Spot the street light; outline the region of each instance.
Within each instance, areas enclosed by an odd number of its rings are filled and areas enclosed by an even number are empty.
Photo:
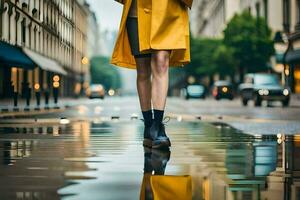
[[[81,61],[83,65],[85,65],[89,64],[89,59],[88,58],[84,56]]]
[[[83,66],[85,66],[89,64],[89,60],[88,57],[84,56],[83,56],[81,60],[82,67],[81,67],[81,75],[80,79],[81,77],[80,83],[81,87],[80,92],[81,95],[83,95],[84,83],[85,82],[84,77],[84,72],[82,68]]]
[[[57,75],[56,74],[53,78],[54,83],[55,82],[59,82],[60,81],[60,77]]]
[[[35,93],[36,97],[36,105],[37,103],[35,110],[40,110],[40,100],[41,98],[40,85],[39,83],[35,83],[34,86]]]
[[[57,106],[58,100],[58,96],[60,84],[60,79],[59,75],[55,75],[54,77],[53,75],[53,94],[54,98],[55,108],[60,108]]]

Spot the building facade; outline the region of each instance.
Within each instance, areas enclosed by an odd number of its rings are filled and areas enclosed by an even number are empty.
[[[192,22],[191,27],[193,35],[197,37],[216,37],[221,38],[226,25],[235,14],[248,10],[253,16],[262,17],[264,18],[271,29],[272,30],[275,44],[276,55],[271,60],[273,70],[282,75],[282,81],[285,85],[290,87],[293,92],[300,93],[300,14],[300,0],[218,0],[199,0],[194,4],[194,8],[192,10]]]
[[[284,32],[287,36],[288,42],[288,48],[284,56],[284,58],[286,81],[289,86],[291,86],[292,91],[299,94],[300,92],[300,0],[283,0],[283,22]]]
[[[75,5],[75,21],[76,27],[74,31],[75,35],[74,46],[74,64],[73,69],[78,76],[77,75],[78,82],[76,82],[75,87],[75,94],[78,95],[82,94],[83,90],[84,82],[84,73],[88,71],[88,61],[86,55],[87,57],[87,27],[88,29],[87,22],[88,12],[86,7],[85,6],[85,1],[81,0],[83,1],[76,1],[74,7]]]
[[[13,91],[23,97],[29,91],[33,94],[38,91],[42,93],[47,92],[51,95],[53,88],[59,88],[59,92],[61,96],[70,96],[74,95],[76,84],[82,81],[82,74],[89,73],[89,70],[82,70],[81,66],[85,56],[86,34],[83,33],[78,35],[78,31],[84,32],[86,28],[88,14],[82,13],[82,10],[89,8],[83,4],[79,4],[76,0],[1,0],[0,7],[1,12],[0,17],[0,40],[1,44],[0,49],[0,98],[11,98]],[[27,67],[22,63],[15,64],[12,60],[7,59],[5,49],[9,49],[17,52],[26,59],[30,59],[33,63],[33,67]]]
[[[200,1],[195,1],[194,6],[191,13],[192,19],[191,29],[194,36],[215,37],[221,37],[227,22],[232,18],[235,13],[239,12],[240,7],[239,0],[198,0]]]
[[[97,56],[101,54],[100,49],[100,29],[95,13],[90,13],[88,19],[88,25],[89,27],[87,31],[87,56],[90,58]]]
[[[242,11],[248,10],[255,16],[259,16],[265,18],[268,24],[274,32],[278,31],[282,31],[283,27],[282,25],[283,23],[283,10],[282,8],[283,4],[283,0],[272,0],[272,2],[269,0],[206,0],[199,0],[194,4],[194,8],[192,10],[192,17],[196,20],[193,20],[192,28],[194,35],[198,36],[217,37],[221,37],[223,31],[227,24],[234,15],[234,14],[244,12]]]
[[[89,4],[84,0],[77,0],[75,6],[75,28],[76,26],[75,33],[75,58],[74,56],[75,63],[74,67],[80,75],[80,82],[75,85],[75,93],[83,93],[88,88],[91,81],[90,70],[90,62],[91,58],[100,54],[99,31],[99,27],[97,19],[95,13],[91,11]]]

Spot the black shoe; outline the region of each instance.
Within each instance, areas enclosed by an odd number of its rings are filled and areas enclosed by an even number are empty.
[[[168,149],[167,151],[165,150],[154,149],[152,150],[151,159],[151,165],[154,171],[154,174],[157,175],[163,175],[165,174],[165,170],[168,162],[170,159],[170,155],[171,153]]]
[[[144,135],[143,146],[145,147],[152,148],[152,139],[150,135],[150,127],[146,127],[145,125],[144,131]]]
[[[145,174],[148,173],[152,174],[153,169],[151,161],[151,157],[152,153],[150,148],[145,147],[144,150],[144,172]]]
[[[166,134],[165,129],[165,125],[161,122],[154,121],[150,129],[150,134],[153,141],[152,142],[152,148],[155,149],[169,149],[169,148],[171,145],[171,143],[169,139]]]

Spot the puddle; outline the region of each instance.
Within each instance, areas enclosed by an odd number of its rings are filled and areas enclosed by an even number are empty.
[[[53,200],[58,199],[121,200],[146,199],[175,199],[174,195],[179,199],[187,199],[200,200],[204,199],[229,200],[233,199],[240,200],[270,199],[275,200],[279,199],[294,200],[300,199],[300,135],[247,135],[224,124],[195,122],[173,121],[168,123],[167,130],[172,142],[171,152],[153,151],[142,147],[143,128],[140,121],[118,121],[93,123],[82,121],[63,125],[34,127],[29,124],[15,124],[11,127],[0,127],[0,199],[49,199]]]

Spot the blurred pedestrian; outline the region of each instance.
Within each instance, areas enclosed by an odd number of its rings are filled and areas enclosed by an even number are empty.
[[[137,88],[145,126],[144,133],[144,146],[163,149],[172,146],[166,133],[163,121],[167,95],[169,78],[168,74],[169,66],[183,66],[190,62],[190,47],[188,7],[192,6],[192,0],[161,0],[157,1],[149,0],[115,0],[124,5],[120,27],[112,58],[111,63],[118,66],[137,70]]]

